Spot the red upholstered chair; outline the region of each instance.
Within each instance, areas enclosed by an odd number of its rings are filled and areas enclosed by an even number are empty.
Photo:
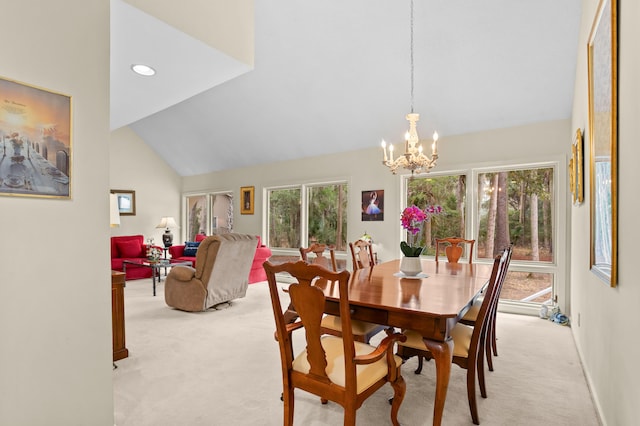
[[[268,260],[271,257],[272,253],[271,249],[261,243],[261,238],[262,237],[258,236],[258,240],[256,252],[254,258],[249,276],[249,284],[267,280],[267,276],[263,266],[264,262]]]
[[[123,264],[124,260],[135,261],[141,262],[146,260],[147,244],[144,244],[144,235],[133,235],[129,236],[117,236],[111,237],[111,270],[123,271]],[[152,269],[143,267],[127,268],[126,275],[126,280],[149,278],[152,276]]]

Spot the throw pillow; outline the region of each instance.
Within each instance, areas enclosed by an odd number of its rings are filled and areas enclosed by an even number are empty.
[[[143,257],[143,251],[140,242],[136,241],[117,241],[116,246],[121,258],[134,258]]]
[[[183,256],[187,256],[192,257],[196,256],[197,248],[199,247],[200,243],[201,242],[185,242],[185,247],[183,252]]]

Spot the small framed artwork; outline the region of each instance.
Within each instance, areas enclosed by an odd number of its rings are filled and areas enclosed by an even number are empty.
[[[384,221],[384,190],[369,190],[367,191],[362,191],[361,207],[362,213],[362,221]]]
[[[254,214],[254,190],[255,190],[254,186],[246,186],[241,188],[241,198],[240,196],[241,204],[241,214]]]
[[[119,212],[121,216],[136,216],[135,191],[131,190],[114,190],[109,191],[117,196],[117,203]]]
[[[22,196],[71,199],[72,124],[71,97],[44,89],[0,77],[0,159],[0,195]]]

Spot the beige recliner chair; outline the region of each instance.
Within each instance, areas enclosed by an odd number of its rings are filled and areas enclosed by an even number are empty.
[[[172,268],[166,279],[164,292],[166,304],[171,307],[182,310],[192,312],[203,311],[216,305],[238,298],[244,297],[248,286],[248,279],[257,246],[257,236],[230,233],[208,237],[201,242],[196,254],[196,268],[185,266],[176,266]]]

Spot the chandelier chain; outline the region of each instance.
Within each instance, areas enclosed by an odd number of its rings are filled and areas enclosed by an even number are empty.
[[[385,141],[382,141],[383,159],[382,164],[388,167],[394,175],[400,167],[409,170],[413,178],[415,173],[420,173],[427,172],[436,165],[438,157],[437,146],[438,134],[434,132],[431,148],[431,157],[429,157],[423,152],[423,148],[417,132],[417,121],[419,121],[419,114],[414,113],[414,0],[410,0],[410,108],[410,113],[405,116],[409,124],[409,130],[405,135],[405,152],[394,159],[394,149],[393,145],[389,145],[387,154],[387,145]]]
[[[412,114],[414,111],[414,2],[415,1],[411,0],[410,15],[410,85],[410,95],[411,101],[410,110]]]

